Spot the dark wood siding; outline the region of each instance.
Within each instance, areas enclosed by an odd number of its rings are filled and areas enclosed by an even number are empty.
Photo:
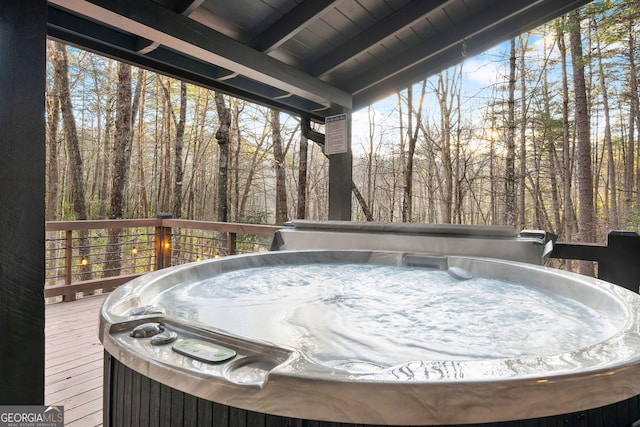
[[[112,404],[111,408],[105,407],[105,427],[156,427],[160,426],[183,427],[363,427],[377,427],[370,425],[327,422],[283,417],[240,409],[208,401],[176,390],[147,378],[123,365],[110,355],[105,353],[105,363],[110,376],[116,380],[111,382],[111,389],[105,391],[105,402],[110,400]],[[483,424],[474,424],[474,426],[515,427],[629,427],[640,418],[640,395],[630,399],[603,407],[590,410],[542,418]],[[147,382],[151,384],[151,390],[145,386]],[[522,402],[524,408],[527,402]]]

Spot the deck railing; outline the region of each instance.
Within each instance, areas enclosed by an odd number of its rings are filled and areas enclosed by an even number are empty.
[[[78,293],[90,293],[98,291],[108,291],[140,275],[154,270],[195,261],[242,253],[267,251],[274,232],[280,227],[260,225],[183,220],[160,216],[155,219],[129,220],[70,221],[46,222],[46,237],[45,298],[62,297],[63,301],[75,300]]]
[[[611,231],[607,236],[607,244],[571,243],[560,242],[555,245],[550,257],[559,259],[593,261],[597,262],[597,278],[619,285],[635,292],[639,292],[640,286],[640,237],[637,233],[628,231]]]
[[[262,225],[183,220],[160,215],[156,219],[46,222],[46,269],[44,294],[46,298],[62,297],[63,301],[75,300],[79,293],[107,292],[142,274],[173,265],[237,254],[267,251],[273,235],[280,227]],[[608,234],[607,245],[557,242],[550,257],[561,259],[594,261],[598,263],[598,277],[638,292],[640,284],[640,238],[637,233],[614,231]]]

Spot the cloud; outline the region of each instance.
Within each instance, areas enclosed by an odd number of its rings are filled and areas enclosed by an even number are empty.
[[[372,113],[374,122],[376,126],[376,132],[379,133],[383,129],[391,127],[397,127],[397,118],[393,113],[395,106],[391,98],[383,102],[372,105]],[[360,109],[352,114],[352,135],[355,136],[368,138],[369,132],[369,112],[367,108]]]
[[[503,51],[499,56],[495,48],[465,61],[463,69],[465,82],[479,86],[490,86],[505,80],[508,73],[505,64]]]

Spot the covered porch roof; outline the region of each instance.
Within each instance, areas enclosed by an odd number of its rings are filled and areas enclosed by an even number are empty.
[[[0,161],[0,217],[3,223],[0,245],[0,324],[8,326],[0,332],[0,394],[3,404],[44,404],[44,310],[43,287],[44,270],[45,128],[46,36],[99,53],[319,122],[332,113],[359,109],[475,54],[591,1],[588,0],[182,0],[22,0],[0,2],[0,129],[3,151]],[[345,186],[340,198],[349,198],[349,182],[338,174],[351,169],[348,155],[335,154],[330,164],[330,181]]]
[[[332,105],[348,110],[358,110],[463,60],[589,2],[588,0],[208,0],[48,0],[48,33],[51,38],[236,96],[321,122],[329,114]]]

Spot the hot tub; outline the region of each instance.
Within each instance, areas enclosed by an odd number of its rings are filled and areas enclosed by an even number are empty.
[[[312,250],[279,251],[239,256],[179,266],[151,273],[118,288],[106,301],[101,312],[100,338],[105,348],[105,425],[213,425],[217,426],[300,425],[445,425],[537,419],[538,425],[587,425],[597,418],[600,425],[628,425],[640,417],[636,397],[640,392],[640,295],[605,282],[528,263],[503,259],[394,250]]]

